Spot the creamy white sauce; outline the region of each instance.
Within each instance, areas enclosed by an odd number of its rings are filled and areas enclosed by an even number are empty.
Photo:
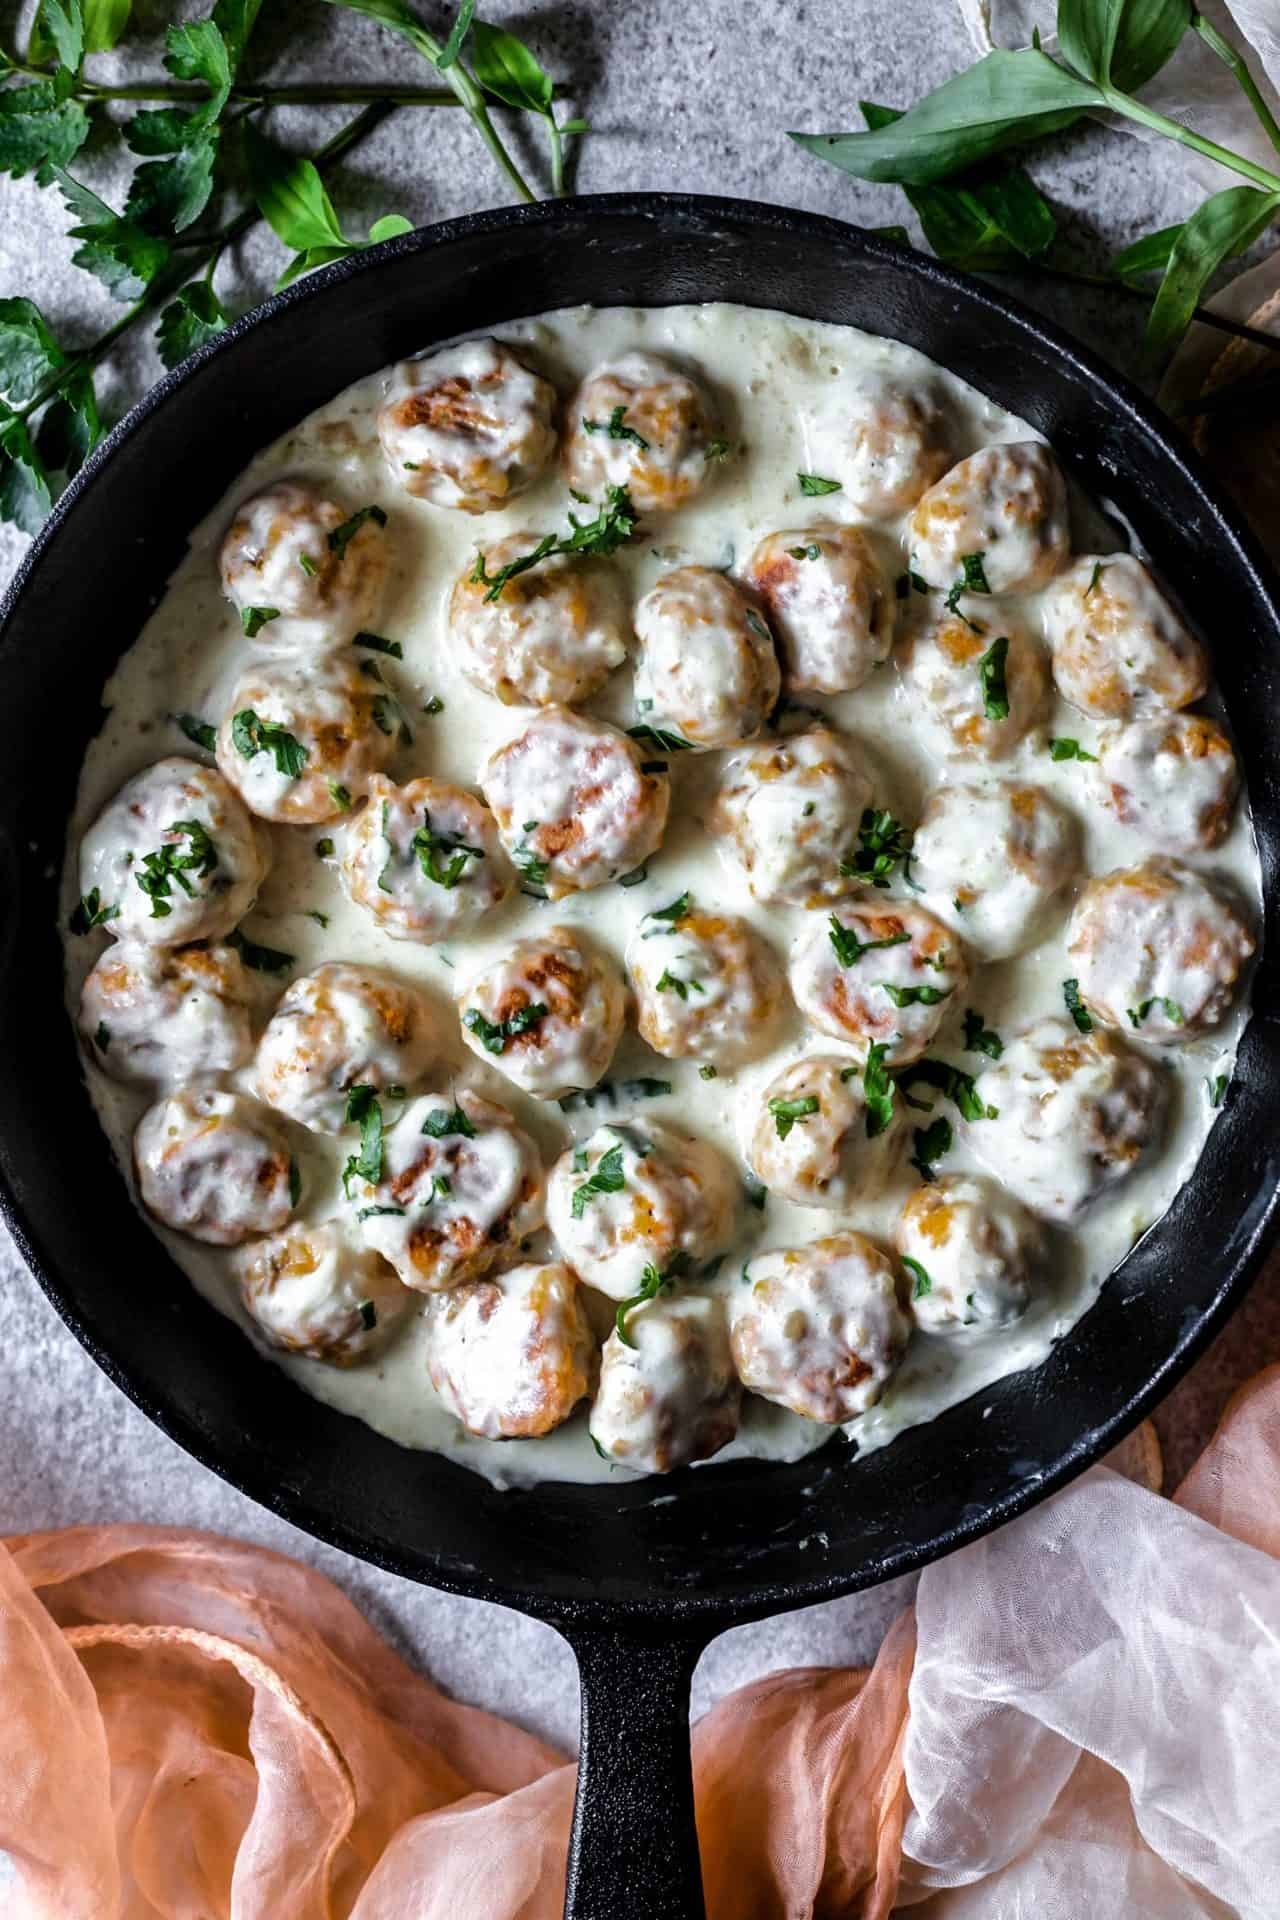
[[[563,527],[571,501],[555,468],[511,508],[476,519],[410,499],[389,480],[374,424],[391,379],[383,372],[354,385],[260,455],[200,526],[162,602],[103,690],[108,716],[85,761],[63,880],[63,925],[79,893],[75,855],[85,829],[126,778],[167,754],[194,754],[171,716],[187,712],[216,723],[252,654],[218,582],[218,547],[237,503],[281,475],[313,481],[350,510],[375,500],[388,511],[393,573],[376,628],[403,645],[404,663],[380,662],[415,731],[391,764],[397,782],[425,773],[474,789],[483,760],[524,725],[529,711],[503,707],[465,679],[451,654],[444,619],[451,587],[476,550],[512,533]],[[633,602],[675,565],[742,566],[759,540],[775,530],[854,518],[842,497],[802,498],[797,472],[822,471],[833,420],[849,382],[885,371],[940,392],[957,456],[994,442],[1034,438],[1027,426],[904,345],[763,310],[707,306],[650,310],[568,311],[502,328],[500,336],[568,393],[592,368],[633,348],[672,355],[709,382],[733,451],[698,498],[667,521],[655,520],[615,557]],[[618,963],[639,917],[689,889],[698,905],[746,916],[785,964],[801,910],[761,906],[701,826],[724,755],[673,755],[671,821],[644,885],[607,886],[545,905],[518,893],[458,939],[433,948],[390,938],[341,893],[335,866],[316,857],[315,842],[333,829],[260,824],[274,862],[246,932],[296,956],[291,974],[263,980],[263,1019],[289,977],[332,959],[375,963],[421,985],[437,1005],[449,1055],[428,1085],[466,1084],[504,1103],[539,1143],[546,1161],[624,1106],[582,1105],[570,1114],[528,1097],[461,1045],[452,1000],[460,984],[508,950],[514,938],[560,923],[586,929]],[[863,1447],[877,1446],[1007,1373],[1035,1365],[1084,1310],[1132,1243],[1160,1217],[1194,1165],[1213,1117],[1205,1082],[1230,1072],[1247,1009],[1244,994],[1213,1034],[1163,1055],[1173,1088],[1164,1146],[1066,1232],[1056,1230],[1027,1314],[1012,1327],[956,1341],[918,1333],[882,1400],[848,1429]],[[977,965],[929,1051],[977,1073],[985,1062],[962,1048],[962,1013],[972,1006],[1004,1037],[1037,1015],[1062,1015],[1066,917],[1085,877],[1141,860],[1146,844],[1090,798],[1087,766],[1050,760],[1046,736],[1065,733],[1095,751],[1096,725],[1059,701],[1047,725],[998,763],[950,762],[953,778],[1034,781],[1081,822],[1082,874],[1047,914],[1041,944],[1012,960]],[[418,1301],[401,1331],[369,1362],[344,1371],[299,1357],[272,1356],[303,1388],[406,1445],[446,1452],[500,1484],[547,1478],[596,1481],[616,1472],[590,1446],[584,1409],[550,1437],[499,1444],[466,1435],[429,1385]],[[608,1076],[669,1079],[671,1096],[641,1102],[637,1112],[713,1141],[741,1167],[753,1096],[801,1053],[841,1051],[839,1044],[805,1029],[788,996],[787,1013],[767,1057],[704,1081],[695,1060],[660,1060],[629,1027]],[[859,743],[875,776],[875,800],[912,826],[945,766],[939,742],[890,660],[853,693],[812,702]],[[882,1193],[840,1214],[796,1206],[777,1196],[744,1213],[744,1238],[713,1284],[731,1290],[752,1251],[796,1246],[851,1225],[886,1243],[906,1193],[915,1187],[906,1152]],[[718,1456],[798,1457],[826,1441],[830,1431],[747,1395],[739,1439]],[[318,1221],[343,1210],[339,1173],[353,1137],[319,1135],[289,1123],[304,1186],[300,1218]],[[155,1229],[193,1286],[253,1335],[237,1298],[230,1255]],[[90,1064],[88,1090],[129,1183],[130,1139],[152,1090],[116,1084]],[[1246,803],[1221,848],[1191,864],[1228,879],[1256,910],[1260,876]],[[624,666],[586,710],[627,725],[634,723],[632,673]],[[1075,550],[1108,551],[1120,542],[1090,506],[1071,501]],[[67,994],[72,1015],[103,934],[67,941]],[[901,519],[870,530],[891,581],[905,566]],[[944,1172],[975,1168],[958,1129]],[[1041,631],[1036,598],[1000,605]],[[926,610],[914,594],[899,606],[899,633]],[[612,1303],[589,1297],[598,1330],[608,1329]],[[227,1080],[252,1091],[249,1066]]]

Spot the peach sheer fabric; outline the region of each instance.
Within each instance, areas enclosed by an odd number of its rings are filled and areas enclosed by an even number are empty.
[[[906,1906],[927,1920],[1130,1920],[1130,1916],[1275,1916],[1280,1864],[1280,1366],[1240,1393],[1211,1445],[1172,1503],[1101,1468],[1007,1529],[929,1569],[871,1669],[781,1672],[724,1700],[693,1732],[698,1812],[710,1920],[878,1920]],[[483,1712],[453,1703],[404,1665],[327,1579],[281,1556],[196,1533],[120,1526],[14,1538],[0,1553],[0,1909],[11,1920],[557,1920],[573,1794],[573,1767],[536,1739]]]

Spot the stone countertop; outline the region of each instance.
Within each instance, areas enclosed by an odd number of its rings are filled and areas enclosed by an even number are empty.
[[[592,122],[574,173],[582,192],[654,189],[705,191],[798,206],[867,224],[913,223],[898,190],[857,183],[805,155],[785,138],[787,128],[822,131],[847,127],[860,97],[904,107],[973,57],[958,15],[934,0],[804,0],[786,12],[713,0],[695,10],[676,0],[534,3],[518,12],[492,10],[527,38],[552,74],[575,83],[571,106]],[[0,1532],[91,1522],[138,1521],[202,1527],[261,1542],[311,1561],[337,1580],[389,1638],[449,1690],[570,1746],[576,1737],[577,1699],[570,1656],[555,1632],[503,1609],[436,1594],[319,1545],[226,1486],[155,1429],[94,1366],[44,1300],[0,1229],[0,1316],[7,1331],[0,1419]],[[452,110],[401,109],[329,179],[337,209],[353,233],[392,209],[421,224],[503,202],[502,182],[461,114]],[[1036,165],[1076,262],[1090,269],[1142,232],[1180,219],[1199,195],[1176,154],[1094,129],[1061,140]],[[733,1631],[707,1651],[695,1681],[695,1711],[730,1688],[781,1665],[865,1662],[911,1589],[906,1581],[821,1607]],[[65,345],[91,341],[119,312],[95,281],[72,265],[58,193],[6,180],[0,239],[0,295],[36,299]],[[431,82],[408,48],[370,22],[308,1],[281,0],[254,40],[255,79]],[[1234,1386],[1280,1352],[1280,1265],[1273,1263],[1238,1314],[1156,1416],[1172,1479],[1196,1456]],[[1129,373],[1137,373],[1141,309],[1120,296],[1024,279],[1014,289]],[[281,246],[259,230],[219,272],[219,292],[234,312],[261,296],[283,264]],[[148,389],[159,363],[142,339],[113,361],[99,388],[113,418]],[[271,130],[299,147],[320,145],[352,109],[276,112]],[[95,141],[76,172],[110,199],[124,177],[114,141]],[[0,580],[8,578],[26,542],[0,528]],[[170,9],[142,0],[134,14],[159,32]],[[156,69],[135,51],[123,63],[131,76]],[[542,155],[533,143],[521,155],[536,170]],[[107,78],[111,57],[100,57],[95,74]]]

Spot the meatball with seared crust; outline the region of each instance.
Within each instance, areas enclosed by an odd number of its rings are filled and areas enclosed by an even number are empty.
[[[771,1043],[784,999],[783,976],[771,948],[745,919],[696,909],[687,894],[640,920],[627,942],[626,965],[637,1003],[639,1032],[654,1050],[670,1058],[691,1057],[725,1067],[734,1067],[758,1055]]]
[[[638,868],[660,845],[667,819],[671,788],[665,773],[646,771],[637,744],[608,723],[583,718],[562,707],[548,707],[531,719],[526,729],[492,753],[481,772],[481,785],[511,859],[527,885],[554,899],[602,885]]]
[[[890,654],[895,620],[895,598],[867,536],[856,527],[826,523],[772,533],[757,545],[747,565],[746,580],[763,604],[776,637],[786,688],[832,694],[856,690]]]
[[[297,1179],[284,1126],[271,1110],[242,1095],[211,1087],[192,1086],[175,1090],[146,1110],[134,1134],[133,1153],[141,1202],[160,1223],[191,1238],[215,1245],[234,1246],[254,1236],[275,1232],[287,1223],[295,1203]]]
[[[482,1059],[487,1059],[524,1092],[547,1100],[596,1085],[610,1064],[624,1026],[626,1003],[625,987],[616,967],[578,929],[555,925],[542,934],[519,939],[475,977],[457,997],[464,1041]]]
[[[902,1066],[921,1057],[946,1016],[953,995],[963,991],[969,974],[962,943],[952,931],[924,909],[905,902],[886,900],[868,892],[828,913],[807,914],[793,945],[790,967],[791,988],[803,1015],[818,1031],[847,1042],[865,1054],[872,1044],[883,1044],[885,1065]]]
[[[1034,786],[1002,781],[985,784],[955,783],[938,788],[926,802],[913,844],[913,877],[929,910],[963,937],[969,947],[982,959],[1006,958],[1033,945],[1041,933],[1048,910],[1077,871],[1081,840],[1074,820],[1049,794]]]
[[[943,1176],[911,1193],[903,1208],[895,1232],[896,1245],[911,1282],[911,1303],[916,1325],[929,1332],[952,1336],[1007,1328],[1019,1319],[1029,1304],[1034,1278],[1045,1253],[1043,1230],[1026,1208],[995,1181],[968,1173]]]
[[[856,846],[859,828],[872,800],[872,782],[854,743],[831,727],[816,726],[800,733],[752,747],[726,761],[707,825],[732,852],[755,898],[767,904],[811,905],[845,896],[853,883],[840,869]]]
[[[510,894],[516,883],[492,814],[483,802],[465,790],[425,776],[400,785],[376,775],[369,782],[368,803],[342,834],[339,873],[344,892],[391,937],[431,945],[467,931]]]
[[[169,948],[222,937],[231,931],[252,907],[268,868],[268,854],[243,804],[218,770],[176,755],[157,762],[129,779],[99,815],[80,843],[79,869],[82,900],[72,925],[101,924],[115,937]]]
[[[348,643],[359,630],[375,625],[389,567],[385,512],[375,505],[349,511],[304,482],[279,481],[241,504],[224,538],[219,558],[224,591],[240,614],[245,633],[264,649],[295,656],[314,654]]]
[[[685,566],[663,576],[637,606],[635,620],[639,649],[636,665],[635,692],[638,709],[655,724],[674,729],[693,748],[718,750],[752,738],[762,730],[780,695],[780,672],[768,626],[735,585],[720,572],[708,567]]]
[[[1056,582],[1044,600],[1043,617],[1058,689],[1073,706],[1102,719],[1128,720],[1166,713],[1189,705],[1205,693],[1210,676],[1205,650],[1161,592],[1145,567],[1130,554],[1116,554],[1099,558],[1081,555]]]
[[[1240,773],[1230,738],[1216,722],[1199,714],[1167,713],[1106,730],[1099,741],[1092,786],[1101,803],[1157,852],[1185,856],[1211,851],[1226,838],[1240,789]]]
[[[411,1088],[435,1062],[439,1040],[436,1020],[427,999],[417,988],[374,967],[338,962],[325,964],[294,980],[281,998],[259,1044],[255,1068],[257,1091],[266,1102],[306,1127],[324,1133],[338,1133],[347,1123],[350,1092],[359,1086],[379,1094]]]
[[[575,491],[595,500],[609,485],[625,488],[640,513],[670,512],[692,500],[712,474],[719,445],[712,404],[700,385],[670,362],[655,354],[633,349],[591,372],[567,405],[563,458],[566,482]]]
[[[890,1130],[871,1135],[860,1067],[844,1056],[814,1053],[792,1063],[767,1084],[747,1113],[746,1158],[763,1187],[800,1205],[843,1210],[876,1193],[883,1184],[898,1137]]]
[[[255,815],[291,826],[338,819],[392,758],[401,724],[398,707],[383,685],[343,658],[314,661],[267,662],[243,675],[236,686],[218,731],[215,753],[221,771]]]
[[[251,1054],[250,1010],[254,999],[253,983],[235,948],[222,946],[167,949],[131,942],[112,944],[103,952],[86,978],[82,991],[77,1024],[98,1065],[115,1080],[177,1083],[199,1076],[235,1071]]]
[[[936,590],[948,592],[962,584],[967,590],[965,605],[980,618],[981,596],[1034,591],[1047,585],[1065,565],[1069,554],[1069,520],[1065,481],[1051,450],[1041,442],[1019,441],[988,446],[960,461],[922,495],[909,517],[907,533],[911,569]]]
[[[411,1102],[383,1136],[378,1149],[378,1179],[369,1179],[350,1164],[345,1182],[362,1238],[392,1264],[406,1286],[426,1294],[476,1281],[518,1251],[520,1241],[542,1224],[544,1205],[543,1169],[536,1147],[505,1107],[462,1089],[455,1094],[429,1093]]]
[[[390,474],[407,493],[441,507],[477,514],[507,506],[542,475],[555,453],[555,389],[501,342],[485,337],[448,347],[396,367],[386,402],[378,417],[378,432]]]
[[[886,519],[908,511],[951,464],[946,420],[938,393],[926,379],[911,384],[878,368],[843,382],[815,425],[812,460],[820,472],[840,481],[843,496],[855,513],[874,519]]]
[[[1144,1039],[1168,1045],[1188,1041],[1220,1023],[1232,1003],[1242,969],[1255,950],[1255,937],[1240,908],[1221,890],[1179,862],[1154,857],[1143,864],[1096,877],[1086,887],[1072,914],[1066,948],[1078,979],[1080,996],[1093,1016],[1116,1028],[1137,1030]]]
[[[435,1295],[426,1306],[427,1358],[431,1382],[446,1408],[473,1434],[491,1440],[534,1438],[561,1425],[590,1390],[596,1343],[585,1312],[578,1282],[568,1267],[558,1262],[518,1266]]]
[[[971,1150],[1007,1190],[1038,1215],[1060,1222],[1072,1222],[1106,1189],[1131,1172],[1161,1135],[1168,1088],[1163,1071],[1112,1033],[1097,1027],[1086,1033],[1058,1019],[1043,1018],[1006,1041],[1001,1058],[983,1071],[976,1083],[975,1117],[962,1123]]]
[[[901,1361],[911,1327],[900,1297],[902,1286],[889,1258],[861,1234],[848,1230],[797,1248],[770,1250],[750,1260],[746,1285],[735,1289],[729,1309],[733,1360],[746,1389],[813,1421],[834,1425],[850,1420],[874,1406]]]
[[[897,663],[906,696],[931,724],[948,754],[990,760],[1006,758],[1047,715],[1050,686],[1049,666],[1042,647],[1014,621],[981,619],[975,622],[946,614],[913,636],[901,652]]]
[[[252,1242],[233,1257],[243,1307],[268,1346],[342,1368],[353,1365],[381,1350],[390,1331],[405,1317],[413,1298],[381,1256],[355,1243],[337,1220],[315,1224],[297,1223],[265,1239]]]
[[[495,589],[494,577],[507,565],[536,548],[538,535],[518,532],[481,549],[482,568],[472,564],[457,577],[449,602],[449,636],[456,646],[460,666],[471,681],[506,705],[574,705],[596,694],[627,655],[628,619],[617,573],[602,560],[561,554],[548,556]]]
[[[618,1301],[640,1292],[649,1266],[664,1275],[688,1273],[724,1252],[732,1240],[740,1189],[729,1163],[710,1145],[634,1119],[600,1126],[587,1141],[567,1150],[552,1168],[548,1184],[547,1221],[564,1256],[586,1284]]]
[[[625,1338],[615,1329],[604,1346],[598,1390],[591,1410],[590,1434],[598,1449],[615,1462],[639,1472],[665,1473],[716,1454],[737,1435],[742,1390],[734,1372],[724,1305],[718,1298],[677,1292],[674,1296],[655,1298],[630,1310],[625,1320]]]

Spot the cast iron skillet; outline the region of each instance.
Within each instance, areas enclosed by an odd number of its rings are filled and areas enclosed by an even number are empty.
[[[702,1912],[686,1732],[690,1674],[703,1646],[728,1624],[839,1595],[915,1568],[1008,1519],[1082,1471],[1167,1391],[1240,1298],[1275,1225],[1280,1151],[1274,874],[1280,846],[1280,622],[1274,588],[1252,541],[1187,450],[1137,394],[1057,331],[984,286],[849,225],[781,209],[691,196],[611,196],[483,214],[412,234],[317,275],[270,301],[165,380],[110,436],[66,495],[7,598],[0,648],[0,882],[7,905],[0,934],[0,1153],[4,1214],[31,1268],[70,1327],[115,1382],[165,1431],[240,1489],[314,1534],[410,1578],[515,1607],[555,1624],[580,1661],[584,1720],[566,1910],[578,1920],[685,1920]],[[1050,1358],[860,1461],[839,1441],[797,1465],[714,1465],[670,1479],[499,1493],[446,1458],[406,1451],[296,1389],[186,1284],[133,1210],[86,1097],[63,1000],[54,886],[82,753],[98,726],[102,683],[159,596],[186,535],[257,449],[356,378],[442,338],[565,305],[731,300],[859,326],[913,344],[1040,428],[1086,489],[1121,508],[1210,641],[1249,779],[1267,890],[1267,938],[1237,1076],[1193,1179]]]

